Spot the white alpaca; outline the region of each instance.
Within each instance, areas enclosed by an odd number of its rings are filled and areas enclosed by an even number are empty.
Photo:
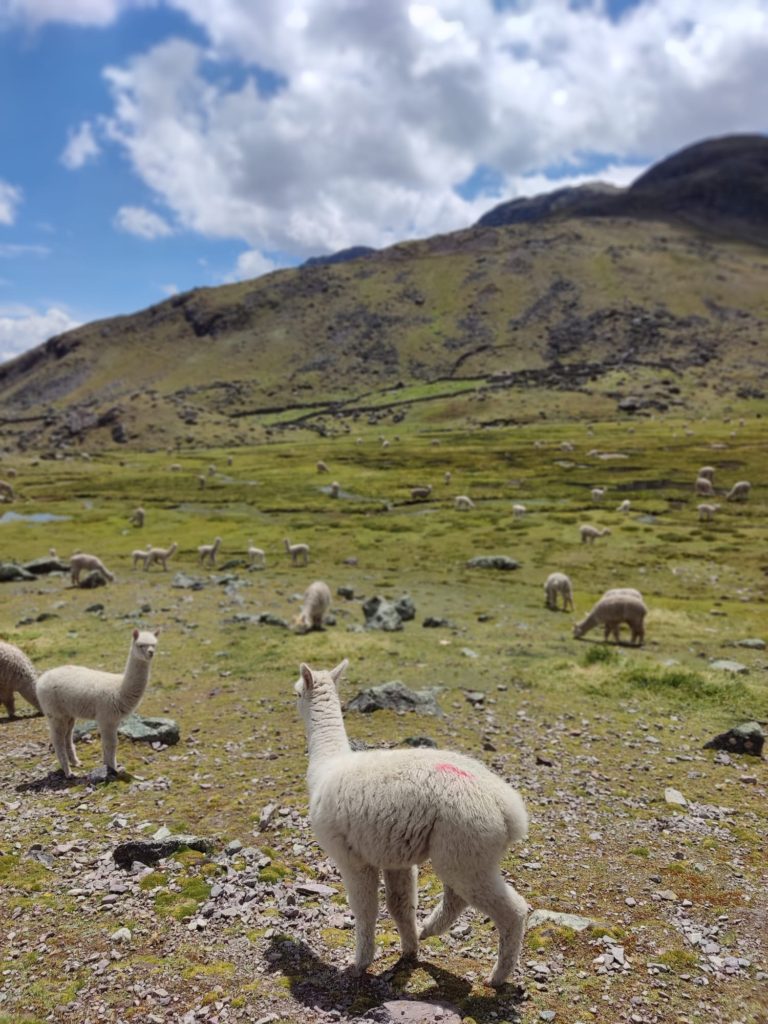
[[[705,466],[700,468],[698,472],[698,478],[704,478],[710,480],[710,482],[713,482],[715,472],[715,468],[711,466]]]
[[[202,544],[198,548],[199,561],[201,565],[208,563],[211,567],[215,567],[217,554],[222,542],[221,538],[217,536],[214,540],[213,544]]]
[[[606,494],[605,488],[599,487],[594,487],[591,491],[591,496],[594,503],[601,503]]]
[[[206,477],[201,474],[197,476],[198,484],[198,489],[205,489],[206,485]]]
[[[6,642],[0,641],[0,703],[4,704],[7,709],[9,719],[15,718],[15,695],[16,691],[29,703],[40,711],[40,706],[36,693],[37,672],[27,655],[16,646]]]
[[[143,507],[136,507],[129,518],[130,524],[139,527],[143,527],[145,520],[145,511]]]
[[[696,496],[714,496],[716,492],[715,491],[711,480],[706,477],[698,477],[695,483],[694,488]]]
[[[731,501],[745,501],[748,499],[751,488],[751,483],[748,481],[739,481],[733,485],[729,492],[726,496],[726,500]]]
[[[427,485],[425,486],[416,486],[411,489],[411,495],[412,499],[427,499],[431,495],[432,489],[432,485]]]
[[[450,483],[452,478],[452,474],[451,471],[445,471],[444,476],[444,483],[447,483],[446,484]]]
[[[290,557],[293,565],[298,565],[300,558],[303,565],[307,565],[309,561],[309,555],[310,549],[308,544],[304,543],[291,544],[287,538],[284,541],[286,550]]]
[[[160,564],[165,572],[167,569],[167,561],[174,555],[178,548],[177,542],[174,542],[166,549],[150,546],[145,559],[144,569],[147,570],[154,564]]]
[[[152,549],[152,545],[148,543],[146,549],[134,549],[132,552],[132,568],[135,569],[140,561],[145,569],[147,565],[147,559]]]
[[[0,480],[0,499],[11,502],[16,498],[15,492],[11,484],[6,481]]]
[[[80,572],[85,571],[89,572],[98,571],[107,581],[114,581],[115,577],[105,566],[101,560],[96,556],[84,553],[76,553],[70,559],[70,569],[71,581],[73,585],[79,586]]]
[[[296,619],[297,624],[306,631],[322,629],[324,619],[330,607],[331,601],[331,591],[325,582],[317,580],[309,585],[303,597],[302,607]]]
[[[338,481],[333,481],[330,485],[329,489],[329,493],[332,498],[338,498],[340,490],[340,485]]]
[[[322,460],[318,460],[316,464],[316,468],[318,473],[329,473],[329,468],[326,463]]]
[[[431,749],[350,751],[336,685],[348,663],[346,659],[333,670],[314,672],[303,663],[295,689],[309,744],[309,814],[315,837],[340,870],[356,922],[355,972],[362,973],[374,958],[379,873],[383,869],[387,906],[401,937],[403,956],[415,957],[419,939],[444,933],[468,904],[493,920],[499,932],[499,953],[489,984],[501,987],[517,965],[524,935],[527,903],[502,877],[498,865],[511,843],[526,838],[528,817],[520,794],[478,761],[453,751]],[[442,900],[417,931],[417,866],[429,859],[444,888]]]
[[[631,499],[624,499],[619,505],[616,510],[617,512],[626,513],[630,511],[631,507]]]
[[[73,732],[76,718],[96,718],[101,736],[103,760],[108,769],[116,771],[117,731],[120,721],[137,707],[146,689],[149,680],[151,663],[157,647],[157,633],[134,629],[127,663],[124,673],[113,673],[72,665],[57,667],[44,672],[38,679],[37,693],[41,708],[48,720],[53,747],[65,777],[72,777],[72,768],[81,765],[73,745]]]
[[[561,450],[570,452],[574,450],[574,443],[567,441],[563,441],[560,445]]]
[[[566,574],[558,572],[553,572],[547,578],[544,585],[546,607],[552,610],[557,610],[558,604],[558,596],[562,596],[563,607],[563,611],[574,610],[573,594],[571,582],[569,578]]]
[[[702,503],[697,506],[700,521],[712,521],[716,512],[720,509],[720,504],[714,504]]]
[[[457,510],[470,510],[475,508],[475,504],[472,499],[465,495],[457,495],[454,499],[454,505]]]
[[[175,472],[181,471],[182,467],[180,463],[174,463],[169,466],[170,471]]]
[[[208,466],[207,473],[209,477],[210,477],[214,476],[217,470],[215,465],[213,464],[212,464]]]
[[[513,504],[512,508],[513,518],[523,518],[527,511],[527,507],[523,504],[516,503],[518,504]]]
[[[258,563],[261,568],[266,567],[265,553],[262,549],[254,546],[251,538],[247,550],[247,556],[250,568],[251,567]]]
[[[593,543],[596,538],[608,535],[612,532],[607,528],[598,528],[590,524],[582,524],[579,528],[582,543]]]
[[[604,640],[612,636],[619,643],[619,631],[622,623],[627,623],[631,631],[631,643],[641,645],[644,640],[644,620],[647,610],[639,591],[628,588],[617,588],[604,594],[584,619],[574,625],[573,630],[574,637],[579,638],[597,625],[604,625]]]

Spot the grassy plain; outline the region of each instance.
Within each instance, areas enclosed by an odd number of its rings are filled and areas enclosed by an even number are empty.
[[[176,453],[107,451],[91,460],[12,457],[20,499],[7,510],[69,517],[52,522],[0,521],[0,560],[24,562],[55,547],[63,556],[78,548],[99,554],[118,579],[104,589],[76,590],[62,576],[2,585],[2,636],[23,648],[41,669],[69,661],[119,670],[134,624],[162,627],[158,657],[141,712],[173,715],[182,727],[181,745],[161,750],[121,742],[119,756],[129,777],[95,788],[57,783],[43,719],[0,722],[0,1022],[181,1021],[193,1009],[210,1021],[354,1018],[386,997],[444,998],[478,1023],[534,1019],[552,1009],[558,1022],[765,1021],[768,821],[765,762],[734,755],[726,765],[701,746],[713,735],[745,719],[768,720],[767,652],[731,646],[746,638],[767,638],[768,532],[764,421],[750,414],[744,426],[720,420],[556,421],[477,431],[430,424],[424,401],[407,421],[323,439],[300,430],[258,446]],[[398,968],[396,934],[386,918],[378,925],[382,951],[367,980],[357,985],[339,973],[349,956],[353,933],[336,919],[344,910],[343,889],[312,840],[306,822],[305,747],[291,692],[300,661],[327,668],[347,656],[351,663],[343,693],[397,678],[410,687],[440,686],[445,718],[348,715],[351,737],[392,745],[418,733],[482,758],[521,789],[531,813],[530,839],[506,858],[503,868],[532,906],[586,914],[600,925],[579,935],[567,928],[538,928],[527,935],[523,969],[528,998],[484,987],[496,942],[491,925],[468,913],[469,933],[426,942],[418,969]],[[235,877],[243,864],[182,853],[113,901],[94,882],[116,842],[165,826],[213,838],[218,855],[234,839],[265,853],[258,909],[197,931],[192,922],[218,878]],[[572,615],[544,609],[542,582],[555,569],[573,579],[578,618],[609,585],[639,586],[650,608],[644,649],[571,639]],[[315,578],[354,589],[355,599],[334,598],[335,625],[307,636],[245,620],[264,611],[291,620],[301,591]],[[738,478],[754,482],[750,502],[723,506],[713,523],[699,523],[691,485],[700,464],[714,464],[719,493]],[[400,633],[362,632],[361,597],[408,593],[418,614]],[[131,549],[179,544],[169,572],[131,570]],[[467,568],[468,557],[496,553],[516,557],[522,567],[508,574]],[[195,550],[221,535],[223,564],[215,571],[198,569]],[[339,889],[330,901],[295,896],[294,884],[320,878]],[[311,566],[292,569],[283,548],[284,537],[311,544]],[[595,960],[612,944],[624,949],[629,966],[602,974]],[[243,556],[250,539],[268,552],[265,571],[248,571]],[[611,534],[589,547],[578,542],[581,522],[611,527]],[[737,965],[730,975],[702,949],[708,934]],[[420,874],[420,903],[431,907],[440,888],[426,867]],[[749,671],[737,676],[710,668],[711,658],[738,659]],[[667,785],[682,790],[690,806],[678,812],[663,801]],[[201,591],[172,587],[177,570],[201,579]],[[429,481],[435,488],[428,502],[412,502],[409,487]],[[99,762],[98,740],[80,749],[86,770]],[[140,503],[147,513],[144,529],[130,528],[127,515]],[[34,843],[56,853],[48,867],[28,854]],[[257,824],[269,802],[281,809],[265,832]],[[475,510],[455,512],[453,495],[470,494]],[[463,689],[485,691],[484,707],[468,704]],[[446,629],[421,628],[427,615],[450,620]],[[608,487],[603,506],[591,505],[590,488]],[[128,945],[109,938],[122,925],[133,932]],[[513,521],[511,503],[524,502],[528,515]],[[327,495],[332,478],[342,485],[339,500]],[[614,510],[625,497],[633,503],[627,516]],[[328,462],[330,476],[316,474],[317,459]],[[203,490],[197,479],[216,465]]]

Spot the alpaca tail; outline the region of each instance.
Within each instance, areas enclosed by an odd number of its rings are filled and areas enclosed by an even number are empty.
[[[501,811],[506,825],[508,839],[510,844],[524,840],[528,833],[528,816],[524,801],[518,792],[507,785],[499,802]]]

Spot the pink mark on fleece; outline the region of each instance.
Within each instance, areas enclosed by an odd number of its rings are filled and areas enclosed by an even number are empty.
[[[472,774],[450,763],[439,763],[434,766],[436,771],[453,774],[461,777],[470,778],[475,778]]]

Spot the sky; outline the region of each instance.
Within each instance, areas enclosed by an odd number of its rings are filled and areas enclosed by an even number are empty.
[[[191,288],[247,279],[354,245],[381,246],[467,227],[501,201],[595,179],[626,186],[652,163],[700,139],[739,132],[767,132],[768,123],[768,0],[155,0],[0,0],[0,362],[81,323],[140,309]]]

